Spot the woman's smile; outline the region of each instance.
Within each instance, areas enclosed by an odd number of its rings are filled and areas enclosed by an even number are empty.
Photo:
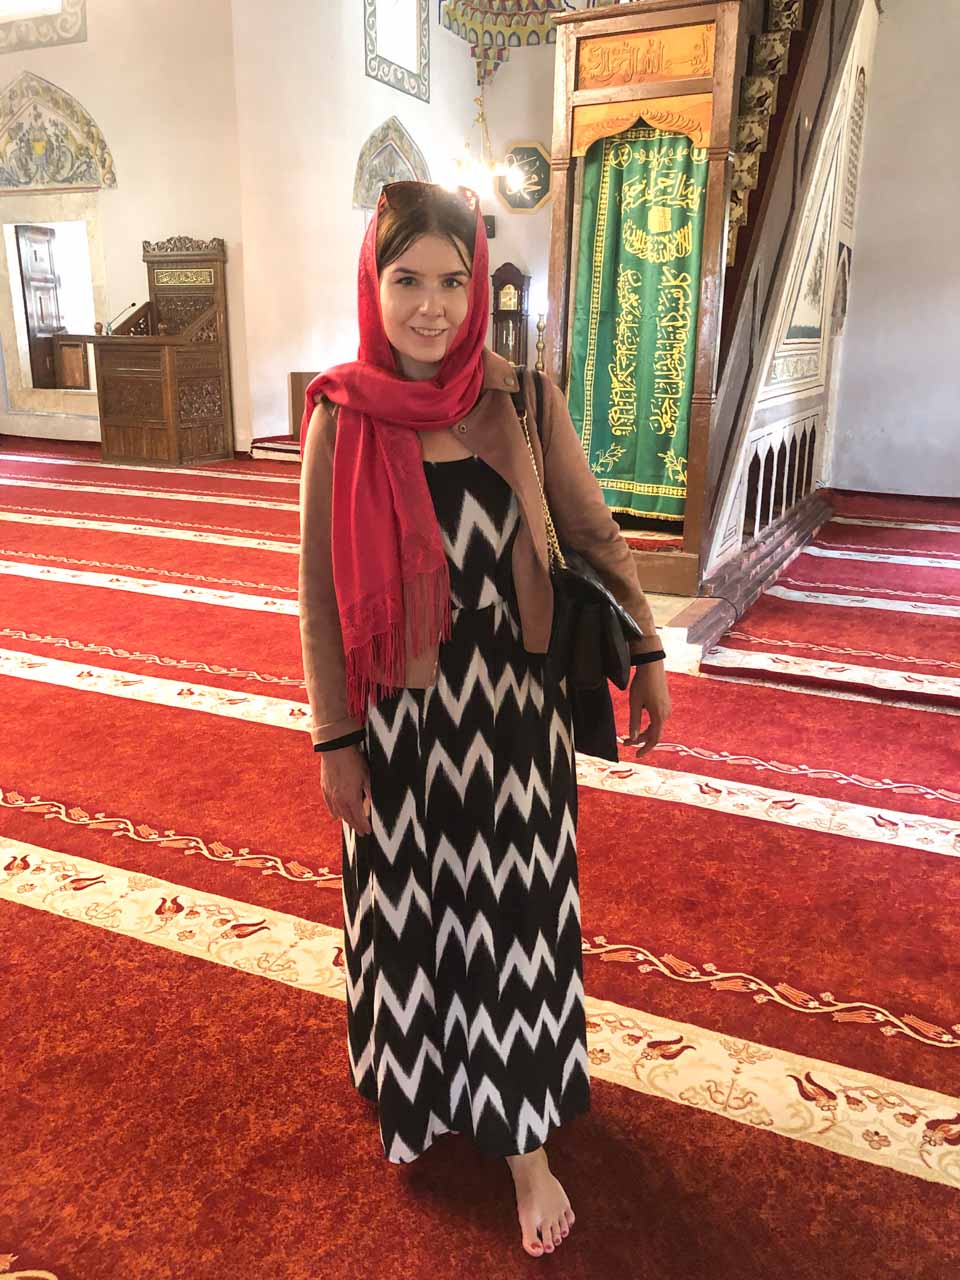
[[[384,270],[380,282],[381,315],[386,336],[397,354],[400,367],[409,378],[428,378],[434,376],[467,316],[470,284],[469,258],[465,246],[456,247],[449,238],[433,234],[424,234],[412,243],[401,256]]]

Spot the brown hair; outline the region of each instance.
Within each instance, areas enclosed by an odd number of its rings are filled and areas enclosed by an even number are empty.
[[[467,270],[472,270],[472,261],[475,245],[476,215],[462,195],[429,183],[394,183],[385,188],[378,218],[376,249],[377,270],[380,274],[395,261],[421,236],[431,234],[445,238],[453,245]],[[467,251],[468,258],[464,258],[463,249]]]

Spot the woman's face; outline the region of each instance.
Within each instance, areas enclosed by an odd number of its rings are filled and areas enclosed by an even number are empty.
[[[470,258],[461,244],[462,258],[452,243],[444,236],[426,234],[415,240],[380,276],[381,313],[387,338],[397,352],[402,371],[410,378],[428,378],[434,375],[465,319],[468,311],[470,274],[463,263]]]

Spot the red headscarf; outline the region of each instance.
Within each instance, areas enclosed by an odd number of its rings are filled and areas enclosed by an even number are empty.
[[[451,635],[450,588],[447,562],[423,467],[418,431],[447,429],[459,422],[475,405],[483,384],[483,351],[489,311],[488,246],[478,200],[468,312],[434,378],[422,381],[409,380],[397,371],[397,362],[382,322],[375,242],[382,199],[364,237],[359,264],[358,297],[360,340],[357,360],[328,369],[308,384],[301,430],[301,455],[315,400],[322,395],[340,406],[334,456],[332,503],[332,551],[333,573],[345,654],[349,714],[363,718],[367,706],[403,684],[408,650],[417,654],[436,640]]]

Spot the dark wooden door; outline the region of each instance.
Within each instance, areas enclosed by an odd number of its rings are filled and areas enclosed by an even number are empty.
[[[53,248],[56,233],[53,229],[41,226],[17,225],[16,231],[26,317],[33,384],[35,388],[51,388],[57,385],[52,336],[63,331]]]

